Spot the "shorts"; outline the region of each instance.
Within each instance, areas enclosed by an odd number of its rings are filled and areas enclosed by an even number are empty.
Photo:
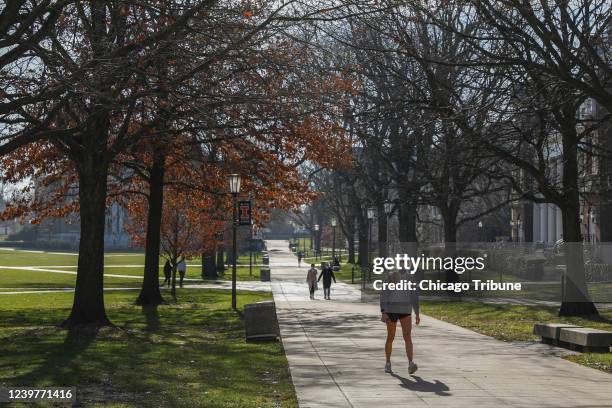
[[[399,313],[387,313],[388,316],[390,321],[397,322],[398,320],[411,315],[410,313],[405,314]]]

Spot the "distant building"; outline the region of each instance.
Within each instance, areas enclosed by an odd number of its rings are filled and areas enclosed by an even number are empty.
[[[39,225],[33,225],[27,228],[31,231],[21,239],[32,242],[35,246],[51,248],[78,249],[80,237],[80,220],[78,214],[69,214],[64,217],[53,217],[44,219]],[[127,217],[126,210],[116,202],[106,209],[105,230],[105,245],[106,249],[119,250],[130,248],[130,239],[124,227]],[[53,186],[41,186],[38,182],[35,186],[34,195],[43,194]]]
[[[563,239],[563,223],[561,210],[553,203],[537,203],[518,201],[512,205],[510,228],[513,241],[552,244],[559,242]],[[581,231],[585,242],[596,243],[601,241],[598,215],[600,206],[600,180],[601,162],[596,155],[587,154],[583,152],[579,157],[581,196]],[[549,178],[560,185],[563,169],[562,153],[560,143],[550,148],[550,155],[548,159],[550,171]],[[598,105],[591,99],[587,99],[580,107],[578,114],[581,119],[586,120],[603,116]],[[589,134],[587,142],[596,146],[601,136],[600,131],[596,130]]]
[[[22,230],[23,226],[16,220],[9,220],[5,221],[0,221],[0,236],[6,236],[17,233]],[[4,198],[0,193],[0,212],[4,211],[6,206]],[[1,188],[0,191],[1,194]]]

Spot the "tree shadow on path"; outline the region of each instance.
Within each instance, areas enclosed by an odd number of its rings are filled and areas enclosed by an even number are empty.
[[[429,382],[424,380],[418,376],[411,376],[414,380],[392,373],[391,375],[401,381],[401,386],[415,392],[429,392],[434,393],[441,396],[449,396],[453,395],[449,393],[450,388],[444,383],[438,380],[434,380],[434,382]]]

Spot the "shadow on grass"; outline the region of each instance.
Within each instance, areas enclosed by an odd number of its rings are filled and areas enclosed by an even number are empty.
[[[232,406],[297,406],[282,347],[278,343],[250,344],[244,341],[244,328],[240,315],[229,308],[230,299],[226,291],[186,292],[180,298],[182,302],[153,307],[143,308],[132,304],[132,295],[119,293],[112,296],[115,303],[109,302],[108,312],[110,319],[122,329],[105,327],[95,332],[67,331],[39,323],[53,321],[69,312],[68,308],[51,310],[44,309],[0,311],[0,319],[13,315],[13,325],[0,324],[0,342],[6,345],[4,355],[0,361],[0,383],[25,386],[76,386],[79,406],[102,405],[117,403],[127,406],[152,407],[166,406],[218,408]],[[262,300],[262,295],[248,293],[240,295],[241,302]]]
[[[145,330],[149,332],[155,332],[159,330],[160,326],[160,321],[159,317],[158,306],[142,306],[142,312],[145,318]]]
[[[63,343],[58,347],[51,347],[45,342],[35,337],[27,336],[27,339],[18,340],[18,335],[16,340],[24,346],[21,348],[26,355],[32,352],[32,349],[45,350],[46,357],[39,366],[24,374],[13,379],[15,384],[23,383],[28,384],[36,381],[47,380],[52,384],[64,384],[65,377],[63,372],[60,368],[68,367],[83,353],[88,349],[98,336],[99,328],[94,326],[88,326],[68,329]],[[54,329],[63,334],[63,329]],[[29,348],[26,342],[30,341]]]

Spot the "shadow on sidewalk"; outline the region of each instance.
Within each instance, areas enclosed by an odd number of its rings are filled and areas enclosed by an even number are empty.
[[[402,384],[401,386],[415,392],[431,392],[441,396],[452,396],[447,392],[451,389],[445,384],[436,379],[434,382],[429,382],[424,380],[418,376],[412,376],[414,380],[403,377],[394,373],[390,374],[396,378],[400,380]]]

